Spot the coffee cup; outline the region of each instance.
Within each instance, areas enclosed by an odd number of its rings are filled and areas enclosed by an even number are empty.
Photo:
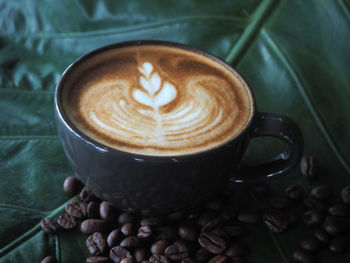
[[[282,175],[293,169],[300,159],[303,143],[301,132],[295,122],[279,114],[257,112],[253,93],[244,79],[229,65],[212,54],[184,45],[176,43],[152,40],[125,42],[106,46],[95,50],[83,56],[70,65],[63,74],[56,88],[55,97],[55,110],[58,133],[68,160],[77,176],[95,195],[121,209],[146,215],[158,215],[185,210],[197,205],[213,195],[228,183],[257,182]],[[244,164],[241,160],[250,140],[260,136],[270,136],[278,138],[287,143],[288,149],[271,159],[253,165]]]

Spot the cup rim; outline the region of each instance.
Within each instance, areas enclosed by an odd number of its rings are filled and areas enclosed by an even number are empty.
[[[222,59],[208,52],[180,43],[168,41],[156,40],[134,40],[132,41],[118,42],[97,48],[79,57],[70,64],[63,72],[56,86],[54,96],[54,100],[56,116],[69,130],[86,143],[91,145],[99,149],[104,152],[117,152],[132,157],[137,161],[141,162],[146,161],[158,161],[162,160],[165,161],[169,160],[177,162],[193,157],[204,156],[223,149],[235,142],[243,135],[247,133],[250,129],[254,120],[256,111],[256,102],[254,94],[244,78],[229,64]],[[65,81],[69,78],[69,75],[72,71],[86,60],[98,54],[111,49],[115,49],[130,46],[135,46],[138,45],[150,45],[169,46],[197,53],[215,61],[226,68],[235,75],[246,90],[250,96],[252,106],[250,119],[240,133],[230,140],[224,143],[209,149],[202,151],[193,153],[174,155],[166,155],[162,156],[152,155],[145,155],[129,152],[114,148],[99,142],[90,137],[78,129],[66,114],[61,99],[62,101],[61,95]]]

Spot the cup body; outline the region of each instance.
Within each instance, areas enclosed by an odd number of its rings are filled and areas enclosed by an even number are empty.
[[[197,205],[220,189],[235,174],[247,144],[254,116],[252,116],[249,123],[241,133],[229,142],[219,147],[199,153],[180,156],[147,156],[120,151],[101,144],[87,137],[72,124],[65,113],[62,104],[62,91],[65,81],[69,76],[72,69],[76,67],[89,56],[110,48],[116,48],[121,45],[138,44],[134,42],[130,42],[109,46],[96,50],[77,60],[66,70],[57,86],[55,96],[55,110],[58,133],[68,160],[77,176],[96,196],[109,202],[113,205],[124,210],[140,213],[146,215],[157,215],[184,210]],[[222,64],[228,65],[212,55],[186,46],[167,42],[149,41],[142,42],[177,46],[195,51],[218,61]],[[238,73],[231,69],[241,80],[248,87]],[[255,107],[253,96],[253,107]]]

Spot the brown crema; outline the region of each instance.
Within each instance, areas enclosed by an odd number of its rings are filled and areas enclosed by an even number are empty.
[[[71,71],[63,90],[63,104],[65,112],[73,124],[83,133],[97,142],[122,151],[149,156],[176,156],[197,153],[218,147],[236,137],[248,124],[253,114],[253,98],[244,81],[234,72],[226,66],[213,59],[198,53],[177,47],[149,44],[143,44],[106,50],[101,53],[97,53],[82,61],[80,65]]]

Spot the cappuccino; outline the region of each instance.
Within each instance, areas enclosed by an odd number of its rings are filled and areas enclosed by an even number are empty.
[[[83,60],[78,68],[71,71],[63,92],[63,104],[65,113],[76,128],[89,137],[102,144],[121,151],[150,156],[174,156],[191,154],[206,151],[220,146],[233,139],[247,126],[253,115],[253,98],[248,88],[242,79],[228,67],[214,59],[193,51],[172,46],[151,44],[144,44],[109,49],[102,52],[94,54]]]

